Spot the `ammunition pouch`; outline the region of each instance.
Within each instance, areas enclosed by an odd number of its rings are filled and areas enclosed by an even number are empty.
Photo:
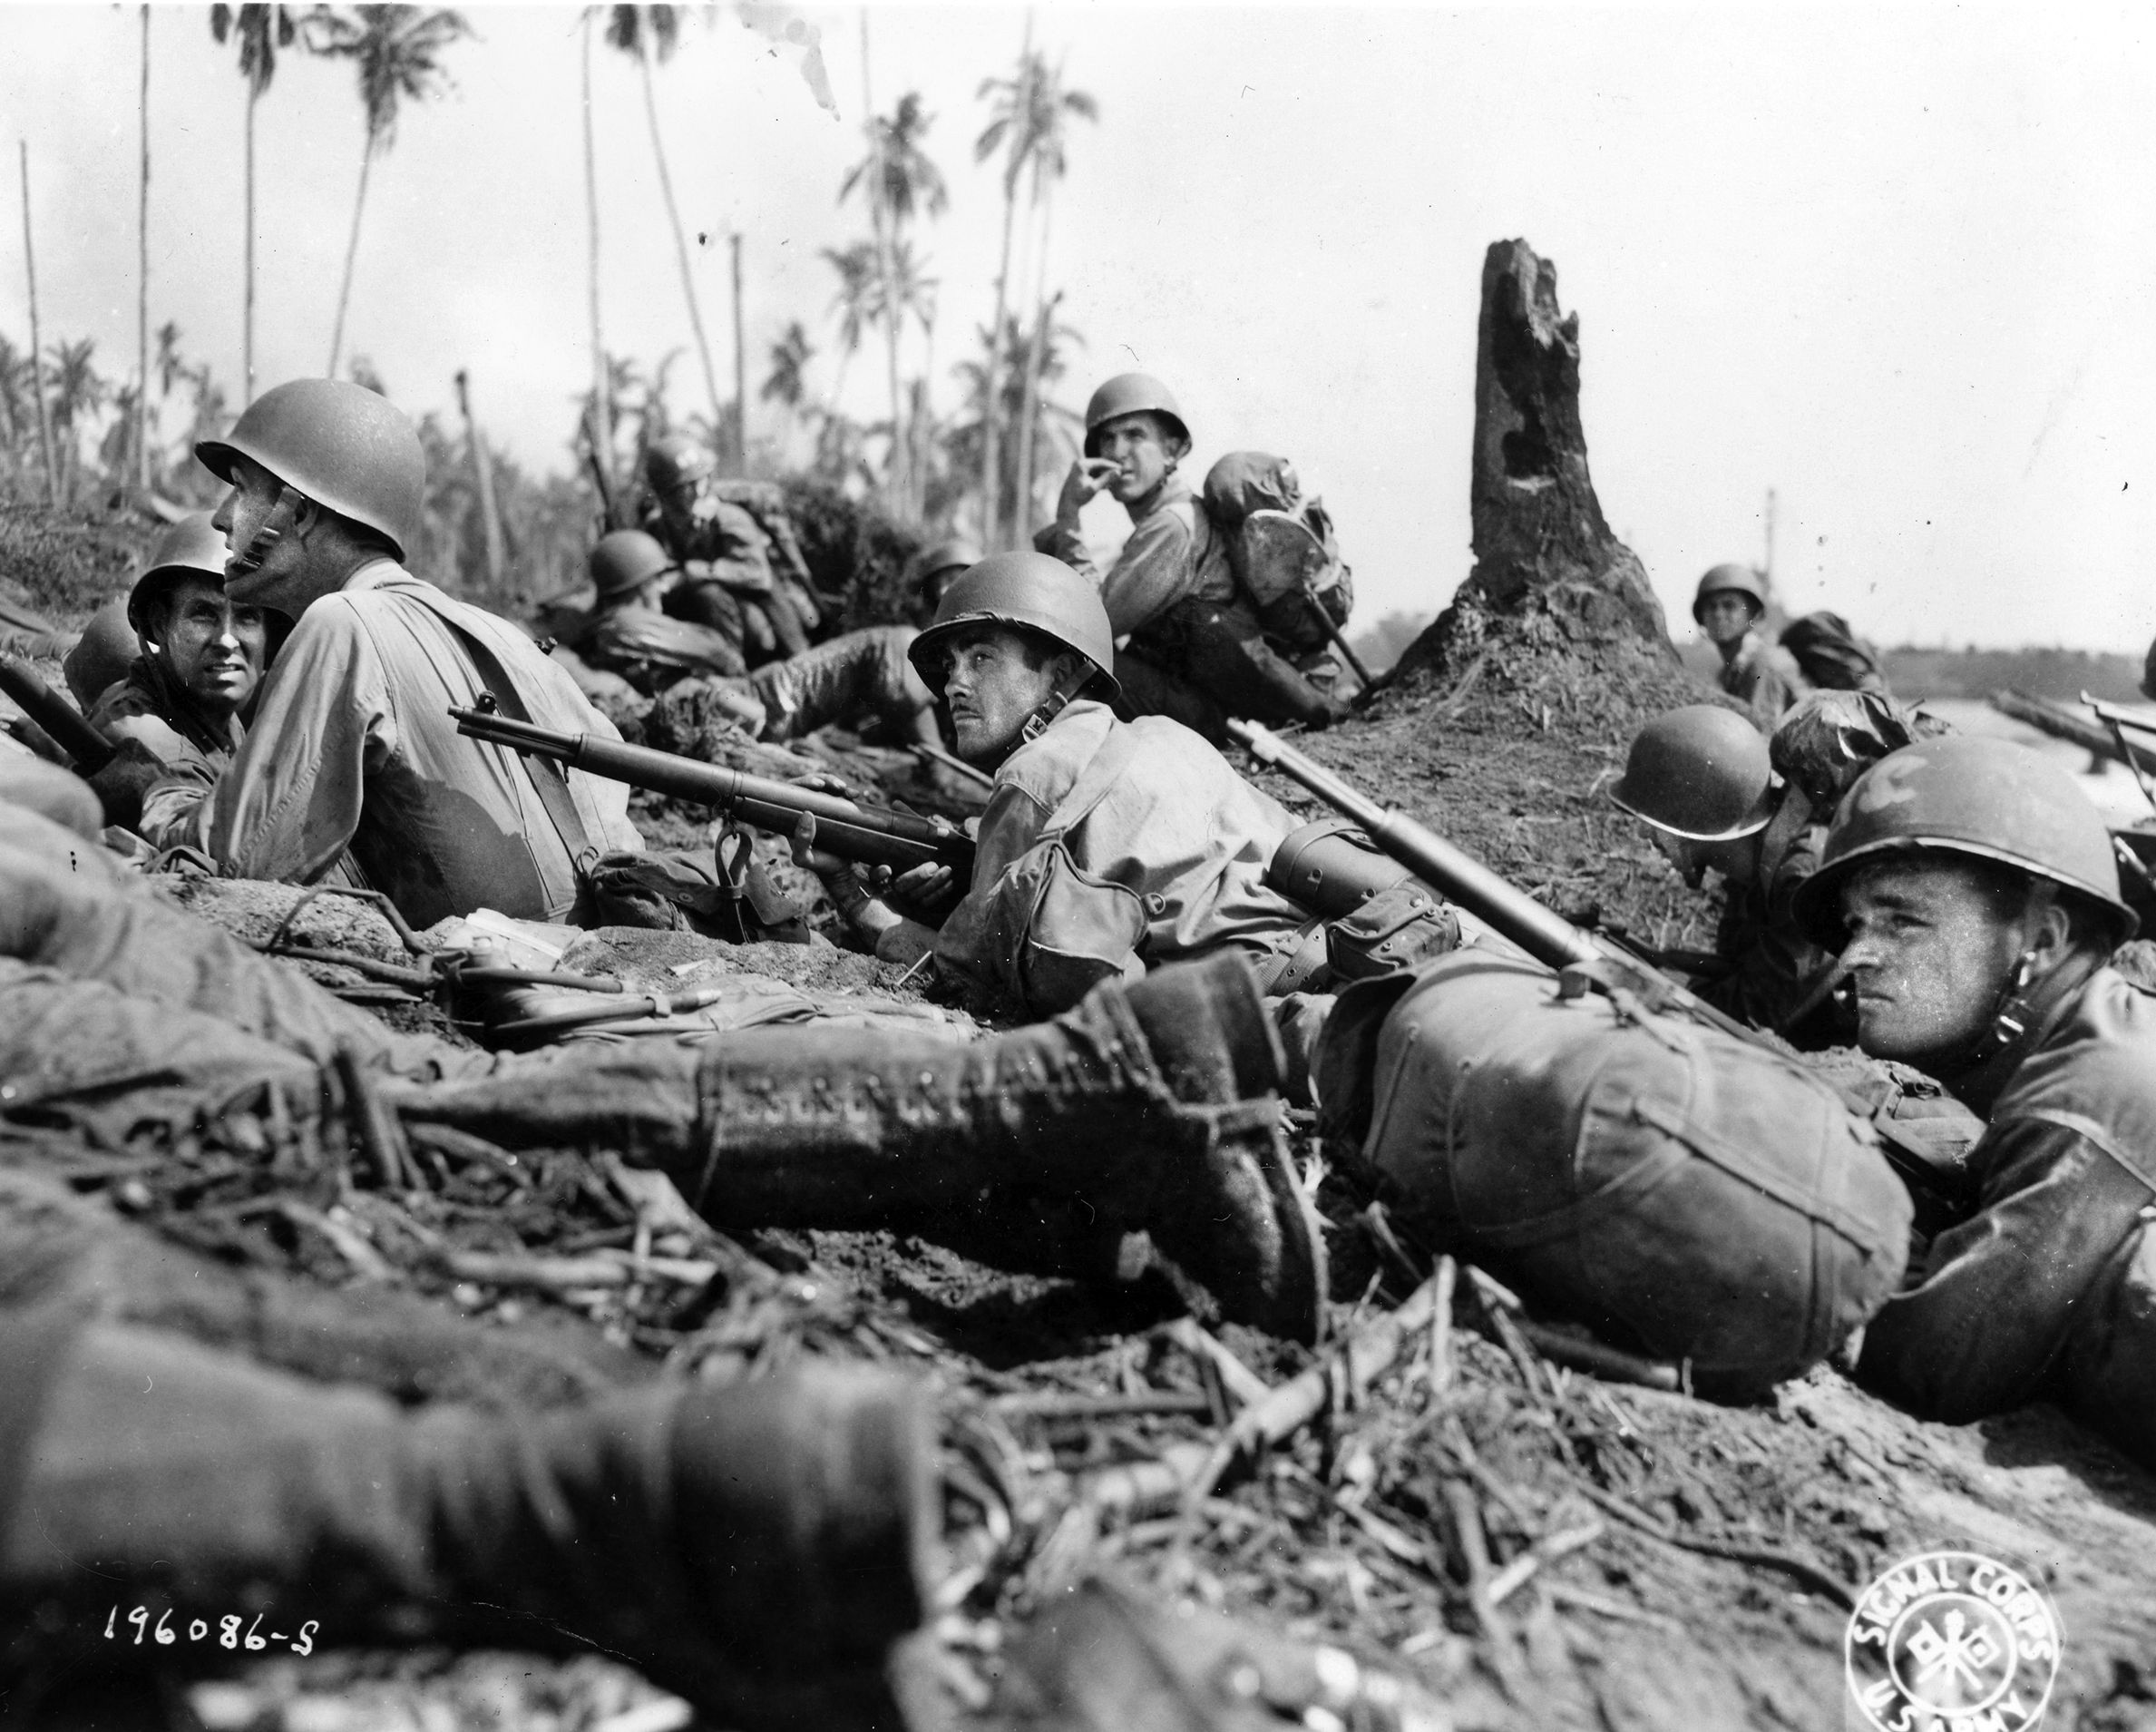
[[[1407,968],[1457,948],[1460,938],[1457,916],[1441,897],[1371,844],[1361,830],[1337,819],[1304,825],[1281,842],[1266,869],[1264,884],[1315,915],[1326,924],[1304,935],[1265,984],[1269,995],[1302,990],[1334,990],[1346,983]]]

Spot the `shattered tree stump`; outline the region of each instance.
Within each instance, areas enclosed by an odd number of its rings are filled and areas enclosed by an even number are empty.
[[[1631,638],[1675,661],[1663,615],[1640,560],[1610,531],[1591,481],[1579,406],[1580,358],[1576,315],[1564,316],[1557,306],[1556,269],[1521,240],[1493,243],[1485,257],[1478,333],[1471,497],[1474,567],[1449,606],[1403,658],[1401,672],[1424,664],[1447,670],[1476,648],[1490,625],[1540,613],[1574,641]]]

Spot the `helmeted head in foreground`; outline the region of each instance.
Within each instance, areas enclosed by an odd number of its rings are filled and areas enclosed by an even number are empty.
[[[1853,785],[1831,824],[1819,871],[1798,892],[1794,912],[1817,943],[1838,951],[1857,988],[1860,1043],[1871,1053],[1949,1071],[1983,1061],[2017,1039],[2029,1023],[2032,1004],[2051,1002],[2091,974],[2138,924],[2122,897],[2112,839],[2100,815],[2065,771],[2027,749],[1996,739],[1959,736],[1923,740],[1885,757]]]
[[[309,566],[371,552],[402,562],[416,553],[423,525],[425,456],[412,422],[379,394],[352,382],[317,378],[288,381],[256,398],[224,438],[197,443],[197,458],[233,488],[211,519],[227,538],[226,582],[233,599],[298,613],[312,597]]]
[[[243,708],[260,682],[268,649],[268,628],[261,609],[230,598],[224,592],[225,538],[207,513],[196,513],[173,523],[151,551],[150,563],[127,600],[127,618],[144,651],[157,661],[168,678],[209,712],[229,715]]]
[[[1036,736],[1072,698],[1089,689],[1108,700],[1120,694],[1113,673],[1114,642],[1107,615],[1092,583],[1063,562],[1034,552],[1013,552],[992,556],[970,568],[947,589],[933,621],[909,646],[909,658],[927,686],[950,706],[960,755],[975,763],[999,762],[1023,739]]]
[[[1764,830],[1780,806],[1783,789],[1771,765],[1769,744],[1749,719],[1725,707],[1702,704],[1683,707],[1648,721],[1631,743],[1624,774],[1610,792],[1613,804],[1651,827],[1656,846],[1694,888],[1710,865],[1732,876],[1740,857],[1757,850],[1738,846]]]

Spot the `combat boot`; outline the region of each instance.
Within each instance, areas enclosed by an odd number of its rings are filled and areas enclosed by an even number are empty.
[[[1159,971],[1135,983],[1104,983],[1062,1016],[975,1043],[857,1030],[750,1030],[691,1047],[647,1042],[586,1053],[549,1055],[543,1075],[512,1067],[491,1081],[427,1085],[400,1098],[405,1116],[446,1120],[512,1147],[595,1141],[670,1173],[689,1200],[718,1225],[907,1230],[970,1245],[1029,1226],[1026,1200],[1046,1194],[1073,1199],[1104,1234],[1145,1228],[1161,1251],[1209,1289],[1228,1316],[1308,1344],[1322,1332],[1326,1269],[1321,1224],[1295,1174],[1280,1123],[1280,1048],[1247,962],[1234,954]]]
[[[413,1416],[371,1391],[324,1388],[161,1333],[92,1325],[47,1360],[10,1512],[0,1500],[0,1676],[134,1665],[198,1672],[258,1653],[304,1653],[328,1646],[482,1645],[553,1654],[600,1649],[631,1663],[726,1726],[863,1725],[892,1718],[883,1668],[890,1644],[921,1622],[935,1541],[934,1439],[929,1403],[919,1386],[875,1368],[824,1364],[749,1384],[645,1392],[557,1414],[511,1416],[442,1405]]]

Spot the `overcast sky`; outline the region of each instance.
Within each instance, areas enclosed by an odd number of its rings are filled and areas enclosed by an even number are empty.
[[[1107,373],[1139,366],[1173,383],[1198,442],[1192,470],[1238,446],[1290,454],[1333,506],[1366,612],[1435,610],[1470,566],[1468,483],[1478,272],[1489,241],[1521,235],[1556,264],[1561,301],[1579,314],[1590,463],[1609,521],[1644,559],[1681,633],[1697,574],[1713,562],[1761,557],[1766,490],[1779,492],[1776,572],[1791,612],[1831,605],[1888,641],[2054,642],[2139,651],[2156,630],[2156,222],[2151,14],[1801,8],[1382,9],[1044,5],[1034,30],[1102,113],[1073,131],[1049,268],[1085,341],[1069,401]],[[531,465],[565,468],[573,400],[590,377],[576,10],[484,6],[450,58],[456,91],[404,114],[393,152],[376,164],[347,337],[407,409],[448,408],[461,365],[493,435]],[[677,191],[705,246],[696,269],[723,384],[732,369],[725,235],[745,237],[752,434],[780,430],[756,396],[771,340],[799,318],[818,346],[811,388],[829,391],[838,365],[832,273],[819,254],[866,230],[836,188],[863,149],[860,13],[808,8],[838,112],[818,105],[799,49],[724,14],[691,28],[658,84]],[[29,144],[44,338],[94,337],[107,370],[132,369],[139,14],[93,5],[0,9],[0,118]],[[243,85],[204,8],[159,6],[151,23],[151,314],[230,380],[239,368]],[[291,58],[259,108],[261,383],[323,368],[360,159],[362,119],[348,64]],[[990,312],[1002,207],[996,171],[973,164],[980,80],[1009,72],[1025,21],[1015,7],[877,6],[869,28],[874,103],[921,91],[952,202],[920,240],[941,285],[935,390],[954,403],[948,366]],[[650,363],[675,347],[677,406],[702,400],[633,64],[604,51],[596,67],[608,344]],[[28,337],[13,164],[0,243],[0,334]],[[847,404],[878,412],[883,355],[867,348],[846,373]]]

